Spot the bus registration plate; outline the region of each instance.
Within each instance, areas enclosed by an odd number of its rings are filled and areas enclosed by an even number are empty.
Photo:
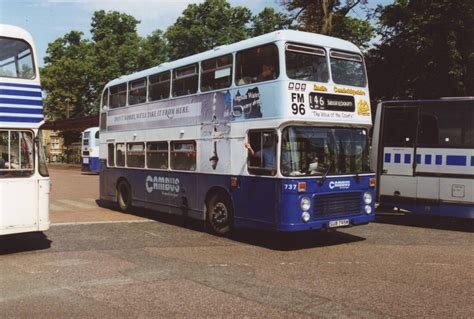
[[[83,158],[83,164],[89,164],[89,158]]]
[[[348,226],[350,223],[349,219],[342,219],[344,220],[340,220],[330,221],[329,224],[329,228],[333,228],[340,227]]]

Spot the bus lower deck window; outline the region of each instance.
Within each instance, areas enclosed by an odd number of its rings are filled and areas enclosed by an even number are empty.
[[[3,131],[0,131],[0,177],[25,177],[33,175],[34,165],[34,161],[33,156],[34,152],[33,133],[29,131],[22,131],[7,130]]]
[[[196,142],[171,142],[171,169],[178,170],[183,170],[192,171],[196,170]]]
[[[127,167],[142,168],[146,167],[145,166],[145,152],[144,143],[127,143]]]
[[[168,142],[148,142],[146,151],[147,163],[147,167],[149,168],[164,169],[168,169]]]

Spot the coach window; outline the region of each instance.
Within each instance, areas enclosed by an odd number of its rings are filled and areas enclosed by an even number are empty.
[[[138,168],[144,168],[145,166],[145,148],[144,143],[127,143],[127,167]]]
[[[274,176],[276,173],[276,154],[277,136],[275,131],[271,130],[265,130],[250,131],[248,135],[248,143],[245,145],[248,151],[248,169],[249,173],[257,175],[269,175]]]
[[[206,91],[221,89],[230,87],[232,80],[232,55],[231,54],[223,56],[217,58],[206,60],[201,62],[201,91],[205,92]]]
[[[110,104],[110,108],[113,108],[122,107],[126,105],[127,85],[126,83],[118,85],[117,85],[110,88],[110,98],[109,102]]]
[[[450,105],[450,112],[446,112],[445,106],[430,105],[429,106],[420,108],[418,136],[418,145],[429,147],[456,147],[460,148],[465,147],[474,147],[474,109],[465,105]]]
[[[113,143],[109,143],[108,146],[108,157],[107,162],[108,166],[115,166],[115,154],[114,145]]]
[[[183,142],[171,142],[171,169],[178,170],[196,171],[196,143],[191,141],[187,142]]]
[[[385,142],[385,146],[402,147],[410,147],[414,145],[415,141],[417,126],[417,109],[413,107],[405,107],[389,107],[384,110],[383,117],[383,129],[384,135],[382,140]]]
[[[124,167],[125,165],[125,144],[123,143],[117,143],[116,146],[116,166],[119,167]]]
[[[328,67],[326,55],[326,51],[322,48],[287,43],[285,55],[286,64],[286,72],[288,77],[292,79],[301,80],[321,82],[328,82],[329,75],[328,74]]]
[[[169,148],[168,146],[168,142],[148,142],[146,150],[147,164],[147,168],[164,169],[168,169],[168,152]]]
[[[192,94],[197,92],[198,86],[198,64],[194,64],[173,70],[173,96],[182,96]]]
[[[279,74],[279,65],[278,50],[275,44],[269,44],[263,46],[241,51],[237,53],[236,62],[236,85],[242,85],[252,83],[272,80],[278,78]]]
[[[149,78],[149,100],[152,101],[165,99],[169,98],[170,92],[170,72],[166,71],[158,74],[152,75]]]
[[[141,78],[143,79],[136,80],[129,83],[129,102],[128,100],[129,105],[133,105],[146,102],[146,78]]]

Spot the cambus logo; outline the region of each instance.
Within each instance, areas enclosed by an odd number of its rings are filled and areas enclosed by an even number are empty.
[[[151,193],[156,190],[159,191],[171,192],[178,193],[180,189],[180,182],[178,178],[160,177],[156,176],[152,177],[153,176],[147,176],[145,185],[148,193]]]
[[[332,189],[337,188],[341,189],[345,189],[350,188],[350,181],[348,180],[346,181],[331,181],[329,184],[329,188]]]

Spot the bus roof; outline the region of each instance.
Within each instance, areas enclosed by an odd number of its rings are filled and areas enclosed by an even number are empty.
[[[0,36],[5,37],[16,38],[23,39],[30,43],[30,45],[33,41],[33,39],[30,33],[23,29],[19,27],[11,25],[4,24],[0,24]]]
[[[174,68],[183,66],[226,54],[268,43],[279,41],[290,41],[321,46],[350,52],[361,53],[360,49],[351,42],[337,38],[314,33],[291,30],[280,30],[231,44],[219,46],[207,51],[187,57],[170,62],[165,62],[157,66],[141,71],[126,76],[122,76],[107,83],[105,87],[108,87],[144,77]]]

